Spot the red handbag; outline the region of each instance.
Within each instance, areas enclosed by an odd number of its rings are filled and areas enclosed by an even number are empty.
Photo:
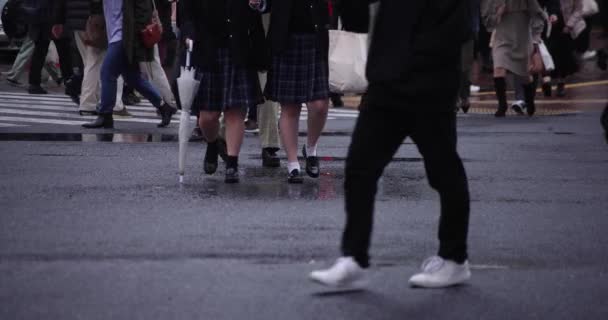
[[[162,35],[163,30],[162,29],[162,24],[161,24],[154,0],[152,0],[153,8],[152,16],[150,23],[146,25],[144,29],[140,31],[142,41],[145,47],[150,49],[154,47],[158,43],[160,42]]]

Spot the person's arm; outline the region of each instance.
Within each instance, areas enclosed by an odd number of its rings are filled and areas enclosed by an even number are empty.
[[[564,30],[565,33],[568,33],[576,27],[578,23],[584,22],[583,11],[583,4],[582,0],[574,0],[573,3],[572,11],[568,20],[569,21],[564,21],[566,26]]]
[[[150,22],[152,16],[153,8],[152,0],[134,0],[134,21],[136,33],[140,31],[138,30],[143,30]]]
[[[66,0],[55,0],[52,4],[51,11],[52,17],[51,15],[51,20],[53,25],[51,30],[52,34],[55,38],[60,38],[63,33],[63,26],[65,22],[65,13],[66,9],[65,4]]]

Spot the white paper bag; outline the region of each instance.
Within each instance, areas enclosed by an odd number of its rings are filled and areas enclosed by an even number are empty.
[[[331,92],[340,93],[364,93],[367,89],[368,83],[365,74],[368,50],[368,35],[338,30],[330,30],[329,59],[329,86]]]
[[[538,46],[541,57],[544,65],[545,71],[551,71],[555,70],[555,67],[554,62],[546,46],[542,41]]]

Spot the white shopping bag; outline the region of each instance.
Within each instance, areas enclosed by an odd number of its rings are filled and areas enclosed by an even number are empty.
[[[555,67],[553,59],[548,50],[546,46],[542,41],[538,46],[541,56],[543,63],[545,71],[551,71],[555,70]]]
[[[368,83],[365,74],[368,50],[368,35],[359,33],[348,32],[339,30],[330,30],[329,59],[329,86],[331,92],[340,93],[364,93],[367,89]]]

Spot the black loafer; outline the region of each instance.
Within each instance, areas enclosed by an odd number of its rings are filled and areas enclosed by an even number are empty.
[[[276,153],[276,148],[263,148],[262,151],[262,163],[263,167],[271,167],[275,168],[280,166],[280,159]]]
[[[238,168],[230,167],[228,168],[226,168],[225,177],[225,183],[229,183],[229,184],[233,183],[237,183],[240,181],[239,176]]]
[[[216,172],[218,165],[218,160],[217,145],[216,147],[217,142],[214,142],[215,145],[209,144],[207,144],[207,146],[206,151],[203,163],[203,168],[205,173],[209,175],[213,174]]]
[[[306,164],[305,168],[306,172],[309,176],[314,178],[318,178],[320,174],[319,160],[317,156],[307,156],[306,149],[304,145],[302,151],[306,160]]]
[[[160,114],[162,119],[160,124],[156,125],[160,128],[166,127],[170,124],[172,117],[177,111],[178,110],[174,108],[165,103],[159,109]]]
[[[301,175],[299,170],[295,169],[288,174],[288,183],[293,184],[302,184],[303,182],[303,178]]]

